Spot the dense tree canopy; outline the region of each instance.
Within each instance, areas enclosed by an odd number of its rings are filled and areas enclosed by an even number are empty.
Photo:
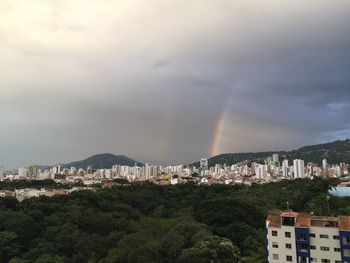
[[[260,185],[254,185],[248,188],[244,186],[226,186],[222,185],[208,186],[181,185],[177,186],[158,186],[149,184],[120,186],[109,189],[101,189],[96,192],[86,191],[74,192],[70,196],[33,198],[20,203],[14,199],[0,198],[0,262],[23,263],[48,263],[52,262],[73,263],[89,262],[94,263],[134,262],[195,263],[211,263],[240,262],[253,263],[265,262],[264,247],[264,222],[268,212],[283,210],[287,201],[292,209],[298,211],[313,212],[317,214],[327,214],[326,197],[330,185],[338,184],[336,180],[309,180],[305,179]],[[330,200],[330,215],[350,215],[350,199],[346,198],[341,199],[333,197]]]

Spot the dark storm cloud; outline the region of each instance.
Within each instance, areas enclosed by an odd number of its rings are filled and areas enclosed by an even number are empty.
[[[173,163],[193,161],[209,154],[218,117],[225,111],[225,125],[221,132],[220,151],[231,152],[255,150],[288,149],[307,144],[349,136],[350,104],[350,4],[346,1],[225,1],[133,1],[49,1],[45,2],[16,0],[0,3],[0,30],[1,34],[0,53],[0,115],[3,127],[0,131],[0,161],[9,167],[35,163],[54,163],[75,160],[100,152],[109,152],[128,155],[142,161],[159,161],[163,163]]]

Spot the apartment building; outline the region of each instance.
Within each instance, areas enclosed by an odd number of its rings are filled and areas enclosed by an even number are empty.
[[[350,263],[350,216],[328,217],[323,217],[290,211],[286,211],[278,215],[269,215],[266,221],[266,250],[269,263],[287,263],[291,262],[298,263]]]

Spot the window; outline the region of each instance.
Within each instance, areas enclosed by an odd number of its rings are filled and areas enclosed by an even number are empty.
[[[338,235],[334,235],[333,238],[333,239],[338,240],[339,240],[339,236]]]
[[[342,250],[339,248],[334,248],[334,252],[340,252]]]
[[[329,251],[329,247],[321,246],[320,249],[322,251]]]
[[[320,238],[324,239],[328,239],[329,237],[329,236],[324,234],[320,234]]]
[[[272,232],[272,236],[276,236],[277,238],[277,231],[273,230]]]
[[[308,240],[307,239],[307,234],[303,233],[298,233],[297,236],[297,240],[304,241]]]
[[[290,262],[294,261],[293,260],[292,256],[287,255],[286,257],[286,261]]]
[[[335,263],[341,263],[341,260],[335,260]]]
[[[291,238],[291,232],[285,232],[285,237],[287,238]]]
[[[343,237],[343,243],[346,245],[350,244],[350,237]]]
[[[310,232],[309,237],[314,238],[317,236],[313,233],[311,233]]]
[[[297,251],[300,252],[306,252],[304,253],[308,252],[308,245],[304,244],[297,244]]]
[[[287,243],[288,244],[285,244],[286,249],[292,249],[292,245]]]
[[[279,260],[279,255],[277,254],[273,254],[273,260]]]
[[[332,262],[328,259],[321,259],[321,263],[330,263]]]
[[[295,224],[295,218],[293,217],[282,217],[282,225],[285,226],[294,226]]]
[[[278,243],[277,242],[273,242],[272,245],[273,248],[278,248]]]
[[[317,258],[311,258],[311,262],[317,262]]]
[[[350,249],[346,248],[344,248],[343,251],[343,256],[346,257],[350,257]]]
[[[310,247],[311,250],[316,250],[316,246],[312,245]]]

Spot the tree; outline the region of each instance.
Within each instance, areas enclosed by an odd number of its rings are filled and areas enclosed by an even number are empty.
[[[54,255],[50,255],[44,254],[46,255],[43,255],[34,262],[35,263],[65,263],[67,262],[65,258]]]
[[[238,248],[234,246],[230,240],[216,236],[212,236],[204,240],[199,242],[192,248],[184,250],[179,258],[178,263],[191,263],[193,262],[198,263],[236,263],[240,262],[240,252]]]
[[[13,257],[17,255],[20,247],[16,240],[18,236],[17,235],[17,234],[12,232],[8,232],[4,231],[6,232],[0,232],[0,262],[7,262]]]

